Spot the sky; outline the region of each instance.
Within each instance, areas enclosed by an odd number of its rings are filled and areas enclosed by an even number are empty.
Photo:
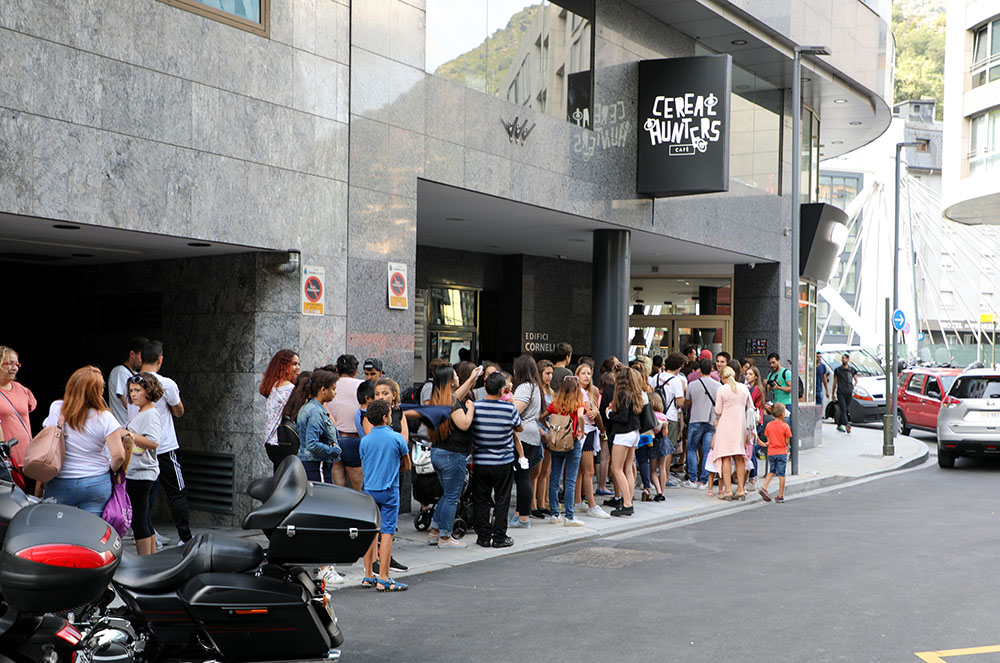
[[[537,0],[533,2],[526,0],[427,0],[426,21],[426,71],[433,72],[442,64],[479,46],[490,34],[506,26],[511,16],[529,6],[540,4]]]

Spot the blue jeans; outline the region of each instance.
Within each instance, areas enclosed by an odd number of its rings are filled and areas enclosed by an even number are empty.
[[[96,476],[77,478],[61,478],[57,477],[46,484],[43,497],[55,499],[58,503],[79,508],[100,517],[111,495],[112,489],[110,473],[107,472]]]
[[[712,425],[706,422],[693,422],[689,424],[688,431],[687,466],[689,481],[693,482],[708,483],[708,473],[704,468],[704,463],[710,451],[715,429]],[[702,460],[699,465],[698,454],[700,448],[702,455]]]
[[[451,537],[457,506],[462,494],[467,471],[467,456],[460,453],[436,448],[431,448],[431,461],[437,476],[443,488],[443,495],[437,502],[432,519],[432,527],[439,530],[441,537],[447,538]]]
[[[565,466],[564,496],[565,508],[565,517],[570,519],[574,518],[574,506],[576,482],[582,453],[583,440],[577,440],[572,451],[560,452],[546,451],[551,457],[551,471],[549,483],[549,504],[554,516],[558,511],[558,488]]]

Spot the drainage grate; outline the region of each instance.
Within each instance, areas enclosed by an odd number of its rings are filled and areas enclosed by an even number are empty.
[[[234,514],[234,454],[183,450],[178,452],[186,486],[189,505],[190,509],[228,514]]]
[[[658,552],[605,547],[590,547],[579,550],[545,558],[541,561],[557,564],[582,566],[596,568],[621,568],[638,563],[666,557],[665,553]]]

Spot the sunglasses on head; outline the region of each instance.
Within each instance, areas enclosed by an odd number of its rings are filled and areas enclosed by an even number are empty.
[[[146,384],[146,379],[141,375],[136,374],[130,377],[127,382],[130,384]]]

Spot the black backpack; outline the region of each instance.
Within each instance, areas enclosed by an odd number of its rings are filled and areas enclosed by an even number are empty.
[[[673,375],[665,381],[661,383],[659,379],[656,380],[656,384],[654,391],[661,399],[664,405],[664,412],[670,411],[671,406],[675,405],[676,397],[671,397],[668,399],[665,387],[674,379],[678,377],[677,375]],[[663,373],[657,375],[657,379],[662,374]]]
[[[278,445],[288,447],[292,455],[297,455],[300,447],[300,439],[297,430],[297,423],[285,415],[276,430]]]
[[[423,384],[419,385],[416,385],[409,388],[402,392],[401,397],[401,403],[412,404],[420,404],[420,394]]]

